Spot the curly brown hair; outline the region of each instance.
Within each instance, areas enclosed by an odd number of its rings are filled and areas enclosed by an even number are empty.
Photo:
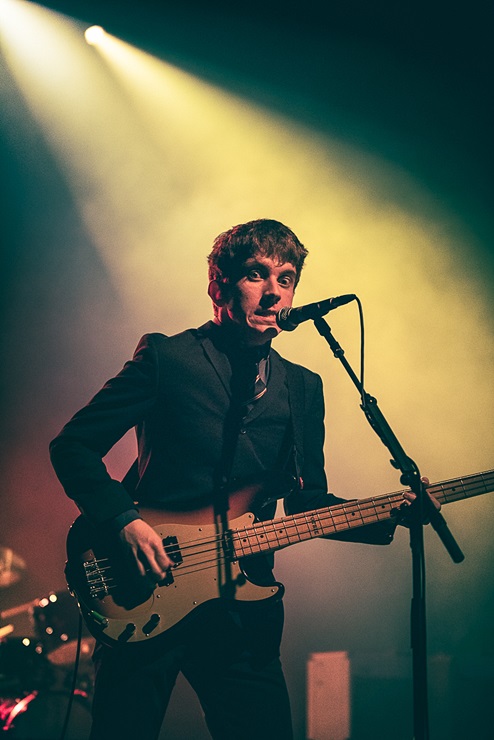
[[[268,219],[259,219],[237,225],[217,236],[213,244],[213,248],[208,257],[209,273],[209,279],[224,283],[233,283],[239,279],[242,265],[251,257],[258,254],[271,258],[275,258],[281,263],[289,262],[296,268],[296,284],[298,283],[306,256],[308,251],[293,232],[279,221]]]

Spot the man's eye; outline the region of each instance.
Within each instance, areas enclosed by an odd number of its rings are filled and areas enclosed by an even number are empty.
[[[258,280],[262,278],[260,271],[257,269],[250,269],[247,274],[247,278],[250,280]]]
[[[279,279],[278,283],[284,287],[290,287],[293,283],[293,279],[292,277],[287,275],[288,276],[283,276],[279,278]]]

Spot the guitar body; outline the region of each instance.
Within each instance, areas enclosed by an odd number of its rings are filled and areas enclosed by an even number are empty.
[[[77,598],[82,615],[92,635],[107,645],[142,643],[165,633],[177,626],[190,615],[215,600],[224,599],[232,602],[255,602],[282,597],[284,588],[279,582],[262,586],[249,581],[229,548],[228,537],[220,534],[216,524],[191,524],[179,523],[155,525],[150,511],[145,518],[163,540],[165,550],[174,563],[166,578],[158,584],[138,575],[131,563],[123,562],[120,550],[112,551],[83,516],[78,517],[70,529],[67,541],[67,556],[66,576],[69,588]],[[229,531],[252,525],[255,516],[248,513],[231,522]]]

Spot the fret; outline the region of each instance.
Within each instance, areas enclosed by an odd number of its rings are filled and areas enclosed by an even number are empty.
[[[259,542],[256,536],[256,531],[254,526],[236,530],[233,536],[233,540],[235,555],[236,558],[245,557],[255,554],[261,551],[259,548]]]
[[[269,545],[269,549],[272,550],[274,544],[275,546],[278,544],[279,540],[276,530],[271,521],[263,522],[264,532],[266,536],[266,541]]]
[[[299,541],[303,541],[304,537],[305,536],[307,532],[307,528],[302,527],[299,525],[304,523],[299,521],[295,516],[294,519],[294,526],[298,542]]]
[[[350,511],[351,516],[349,522],[349,526],[352,528],[362,526],[375,520],[375,505],[373,501],[369,503],[365,501],[355,501]]]
[[[316,510],[295,515],[293,516],[294,529],[293,538],[299,541],[304,541],[323,534],[321,527],[319,512]]]
[[[269,548],[268,547],[266,532],[266,528],[264,522],[260,522],[254,527],[256,535],[256,542],[257,548],[256,552],[260,553]]]
[[[378,497],[377,499],[373,499],[374,506],[375,516],[376,521],[381,521],[389,518],[391,514],[391,510],[392,508],[389,502],[388,497]],[[387,500],[387,503],[384,502]]]
[[[306,520],[308,529],[307,533],[306,538],[310,538],[315,537],[322,535],[319,518],[317,517],[316,510],[312,512],[307,512],[304,516]]]
[[[262,546],[262,534],[259,534],[260,526],[261,525],[257,524],[252,527],[250,531],[251,533],[250,537],[251,543],[251,550],[252,554],[258,554],[263,551]]]
[[[321,537],[325,532],[325,528],[322,521],[321,513],[319,510],[314,513],[314,517],[317,521],[317,528],[318,534],[314,536],[316,536]],[[315,535],[315,530],[314,533]]]
[[[290,540],[288,538],[288,534],[286,530],[285,517],[281,519],[277,519],[276,521],[273,521],[273,525],[276,530],[277,550],[290,544]]]
[[[357,509],[352,511],[352,518],[353,516],[352,522],[358,522],[362,525],[365,524],[364,514],[362,508],[361,502],[357,500],[355,507]],[[351,525],[355,527],[355,524]]]
[[[336,532],[346,529],[348,527],[347,522],[347,518],[344,505],[338,505],[337,510],[332,513],[332,521]]]
[[[348,529],[350,525],[349,524],[348,514],[354,507],[353,503],[350,506],[346,505],[342,506],[341,514],[342,515],[338,516],[337,527],[339,529]]]
[[[311,538],[311,523],[310,525],[312,511],[305,513],[297,514],[290,517],[286,517],[285,521],[290,522],[290,528],[287,527],[287,535],[290,542],[300,542]]]
[[[281,546],[277,524],[276,522],[272,522],[273,531],[276,539],[276,543],[277,543],[276,549],[280,549],[282,547]]]
[[[321,529],[321,534],[326,535],[334,534],[338,531],[337,524],[335,518],[334,511],[330,508],[327,509],[317,510],[318,514],[318,518]]]
[[[305,515],[302,516],[298,515],[284,517],[283,521],[285,524],[285,533],[286,539],[285,543],[281,543],[282,547],[288,544],[299,542],[304,540],[307,536],[307,523],[305,519]]]
[[[290,544],[289,536],[288,535],[286,526],[286,522],[288,518],[283,517],[283,518],[279,520],[275,525],[275,527],[277,523],[277,531],[279,544],[279,548],[282,548]]]
[[[356,500],[343,505],[346,511],[346,519],[348,528],[352,528],[361,526],[367,523],[366,518],[367,509],[369,505],[368,500]],[[367,518],[369,518],[368,514]]]
[[[232,537],[232,543],[235,556],[235,560],[244,557],[250,554],[247,547],[248,541],[245,536],[245,530],[238,530],[238,529],[233,532]]]

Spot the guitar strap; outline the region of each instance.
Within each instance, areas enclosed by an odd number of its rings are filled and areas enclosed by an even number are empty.
[[[276,474],[271,483],[272,495],[265,500],[259,509],[255,512],[259,520],[272,519],[275,514],[277,501],[282,498],[286,498],[299,489],[303,487],[302,473],[304,460],[304,448],[303,444],[304,430],[305,384],[301,367],[292,363],[277,355],[285,368],[290,416],[275,467]]]
[[[304,460],[304,444],[303,446],[304,430],[305,386],[301,367],[281,358],[286,372],[289,400],[291,422],[288,426],[279,460],[285,460],[284,468],[288,467],[291,461],[293,465],[298,487],[303,487],[302,473]]]

